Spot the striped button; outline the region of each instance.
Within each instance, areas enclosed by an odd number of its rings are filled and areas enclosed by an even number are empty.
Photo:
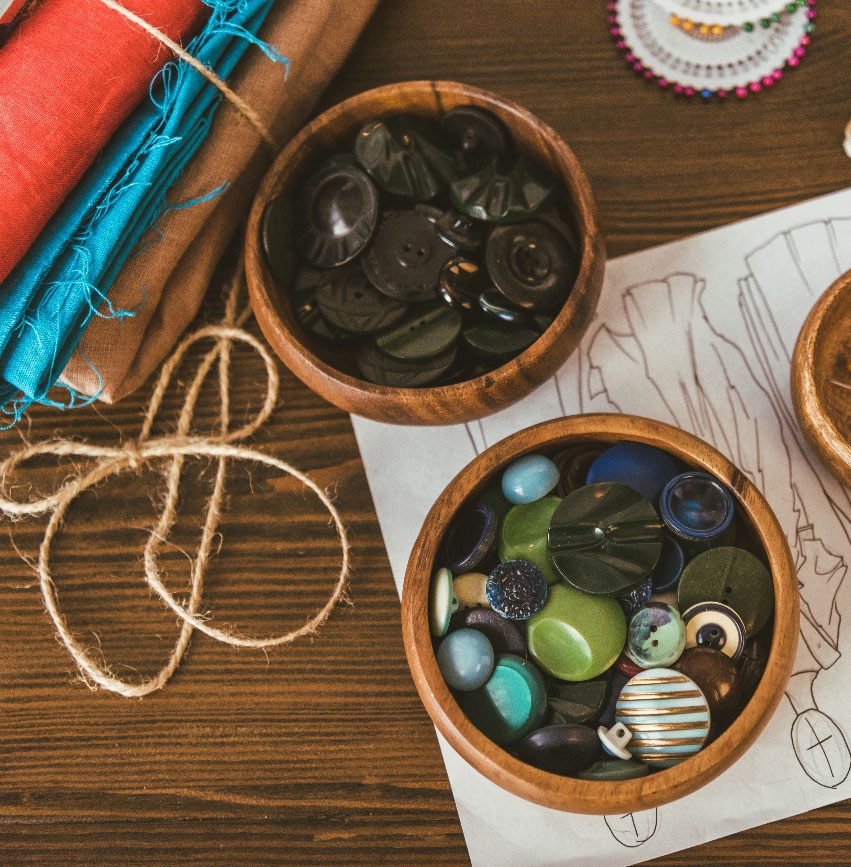
[[[628,726],[633,736],[627,747],[633,757],[659,769],[671,767],[701,750],[706,740],[710,726],[710,714],[707,702],[699,687],[689,678],[679,672],[664,668],[655,668],[641,672],[630,679],[621,692],[616,705],[616,722]]]

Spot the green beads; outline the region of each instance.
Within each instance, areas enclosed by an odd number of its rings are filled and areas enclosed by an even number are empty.
[[[546,496],[534,502],[514,506],[507,514],[502,524],[499,537],[498,552],[501,561],[518,560],[526,560],[539,568],[548,584],[552,585],[559,580],[559,576],[552,562],[547,545],[547,534],[551,518],[561,502],[559,498]]]
[[[511,654],[504,654],[498,659],[490,679],[480,688],[463,694],[460,698],[461,707],[473,724],[497,744],[508,744],[521,738],[537,727],[543,720],[547,707],[546,686],[538,670],[529,662]]]
[[[527,639],[530,655],[543,670],[560,680],[575,681],[588,680],[601,674],[612,666],[624,647],[627,629],[625,616],[617,600],[611,597],[595,596],[579,591],[562,582],[551,587],[547,602],[541,611],[527,621]]]

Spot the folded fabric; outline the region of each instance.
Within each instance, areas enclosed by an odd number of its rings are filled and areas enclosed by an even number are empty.
[[[120,125],[147,95],[151,80],[171,57],[158,41],[97,0],[52,0],[38,4],[24,15],[0,52],[0,227],[0,283],[8,275]],[[127,8],[154,24],[173,39],[181,40],[196,33],[209,10],[198,0],[128,0]]]
[[[49,399],[47,394],[69,359],[90,319],[103,303],[100,315],[127,316],[133,312],[119,309],[106,298],[117,274],[144,232],[152,226],[166,207],[165,195],[205,138],[215,109],[221,98],[218,88],[183,61],[167,63],[152,85],[151,97],[123,126],[4,283],[0,303],[0,403],[13,424],[32,401],[63,407],[74,406],[79,397],[72,392],[68,401]],[[272,5],[272,0],[206,0],[212,11],[201,33],[187,45],[187,51],[222,78],[228,77],[251,42],[261,46],[273,60],[284,58],[258,41],[255,35]],[[221,193],[222,185],[204,192],[209,196]]]
[[[230,238],[244,218],[255,191],[272,157],[254,129],[225,101],[216,112],[210,134],[169,195],[170,202],[194,201],[225,180],[230,185],[221,196],[182,210],[170,210],[162,216],[138,252],[125,263],[109,294],[113,307],[136,308],[134,318],[92,320],[61,378],[80,392],[112,403],[141,385],[166,356],[181,333],[197,313],[215,267]],[[261,31],[261,38],[286,54],[290,62],[289,72],[254,52],[247,55],[228,83],[255,110],[282,143],[292,136],[304,122],[321,93],[341,65],[379,0],[291,0],[274,5]]]

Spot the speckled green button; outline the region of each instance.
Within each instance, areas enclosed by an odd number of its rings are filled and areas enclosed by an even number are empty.
[[[533,502],[514,506],[505,517],[500,530],[498,551],[501,562],[519,559],[528,561],[538,567],[549,585],[556,583],[560,578],[552,562],[547,545],[547,537],[550,521],[561,500],[556,497],[544,497]]]
[[[678,611],[663,602],[651,602],[634,613],[629,621],[626,652],[630,659],[644,669],[671,666],[679,659],[685,649],[686,639],[686,627]]]
[[[618,601],[612,597],[596,596],[579,591],[562,582],[551,586],[548,599],[543,609],[527,621],[527,642],[531,656],[539,666],[554,677],[568,681],[581,681],[596,677],[611,667],[622,651],[626,638],[626,619]]]
[[[459,700],[462,708],[472,723],[489,738],[499,744],[508,744],[521,738],[536,728],[544,718],[547,707],[546,687],[543,678],[534,665],[512,654],[503,654],[497,661],[492,675],[483,687],[463,694]]]
[[[705,601],[721,602],[733,608],[743,621],[748,638],[752,637],[762,629],[768,621],[773,610],[774,600],[773,584],[770,572],[761,561],[748,551],[733,547],[719,547],[703,552],[692,560],[684,570],[678,588],[678,604],[681,611],[685,611],[693,605]]]

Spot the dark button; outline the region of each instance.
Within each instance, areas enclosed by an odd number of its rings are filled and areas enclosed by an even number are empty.
[[[448,566],[456,574],[470,571],[476,568],[493,548],[497,537],[498,524],[496,512],[490,506],[481,506],[464,511],[455,518],[450,526],[444,541],[444,552]]]
[[[487,586],[487,596],[493,610],[510,620],[527,620],[543,608],[548,596],[548,585],[541,571],[531,563],[521,560],[513,560],[499,565],[490,573]]]
[[[392,328],[376,338],[376,344],[383,352],[397,359],[408,361],[420,361],[444,354],[455,345],[461,330],[461,317],[457,311],[441,303],[422,309],[416,310]]]
[[[674,589],[678,584],[686,563],[686,555],[682,546],[667,533],[663,540],[661,555],[652,573],[653,592],[660,593]]]
[[[480,357],[495,360],[502,360],[512,358],[521,353],[539,338],[539,333],[525,326],[515,326],[499,321],[471,326],[463,331],[463,338],[465,342],[474,353]]]
[[[680,474],[670,480],[661,495],[660,509],[663,520],[674,535],[687,542],[706,542],[717,538],[731,526],[735,509],[731,492],[713,476],[707,473],[694,471]]]
[[[294,239],[297,247],[307,261],[318,267],[327,268],[338,266],[354,259],[367,245],[375,229],[378,217],[378,192],[369,177],[357,167],[345,165],[327,165],[310,178],[301,190],[299,213],[296,222]]]
[[[440,294],[444,301],[456,309],[470,312],[479,310],[479,297],[484,287],[484,274],[476,263],[468,259],[456,256],[446,262],[440,271],[439,288]]]
[[[563,497],[585,484],[588,470],[601,452],[603,448],[581,443],[570,447],[557,454],[553,459],[560,471],[560,479],[555,491],[559,496]]]
[[[645,669],[627,655],[625,650],[617,659],[614,664],[614,668],[628,679],[644,670]]]
[[[448,242],[461,252],[470,253],[478,251],[484,242],[485,232],[485,226],[474,219],[453,209],[449,209],[438,216],[435,221],[438,233]]]
[[[741,675],[742,685],[742,705],[748,702],[756,690],[761,680],[768,662],[772,636],[770,630],[767,629],[746,643],[744,650],[737,663]]]
[[[363,267],[367,276],[377,289],[391,297],[410,302],[427,300],[437,296],[442,266],[455,254],[455,249],[438,235],[434,224],[424,213],[413,211],[388,213],[377,231],[373,242],[363,260]]]
[[[526,312],[514,306],[497,289],[491,288],[483,291],[478,299],[479,307],[487,316],[514,326],[533,330],[541,334],[544,329],[539,329],[536,321]]]
[[[316,301],[325,319],[342,329],[357,334],[372,334],[394,325],[404,318],[408,309],[405,303],[391,298],[378,291],[368,280],[359,265],[325,271],[316,289]]]
[[[493,509],[496,513],[500,523],[504,520],[508,513],[515,506],[505,496],[502,489],[501,476],[497,481],[488,486],[478,498],[477,503],[478,506],[486,505]]]
[[[608,703],[612,678],[611,672],[608,671],[598,677],[587,681],[571,682],[552,679],[548,682],[548,702],[551,709],[562,717],[565,722],[577,724],[590,724],[598,719]]]
[[[366,380],[378,385],[396,388],[414,388],[428,386],[446,374],[456,359],[456,350],[454,346],[442,354],[429,359],[413,362],[400,360],[384,353],[371,341],[365,341],[358,347],[356,360],[359,371]]]
[[[563,239],[547,224],[540,221],[532,221],[496,227],[489,236],[486,249],[486,261],[489,275],[495,286],[511,302],[521,308],[540,311],[560,307],[567,297],[575,279],[575,262]]]
[[[489,639],[497,655],[512,654],[525,659],[527,655],[527,647],[522,632],[514,622],[505,618],[488,608],[470,608],[458,612],[452,616],[449,625],[449,629],[470,628],[479,630]]]
[[[651,578],[647,578],[634,587],[618,595],[618,600],[627,617],[634,613],[644,606],[648,603],[653,592],[653,584]]]
[[[359,163],[383,189],[392,194],[420,201],[427,201],[435,197],[457,173],[458,164],[455,158],[440,146],[437,135],[429,123],[423,119],[407,115],[398,115],[393,117],[372,121],[360,129],[355,142],[355,155]]]
[[[659,504],[659,498],[668,482],[680,473],[680,467],[669,453],[653,446],[638,442],[621,442],[607,448],[592,465],[589,469],[586,483],[609,482],[616,482],[632,487],[655,506]]]
[[[578,779],[594,781],[609,782],[630,780],[646,776],[651,772],[648,765],[636,760],[625,760],[608,758],[596,762],[586,770],[575,774]]]
[[[614,482],[583,486],[571,493],[562,501],[552,518],[548,535],[548,546],[557,569],[566,581],[579,590],[594,594],[616,595],[630,589],[647,577],[658,560],[661,550],[663,531],[662,525],[653,506],[632,488]]]
[[[617,701],[623,688],[633,675],[628,675],[619,670],[616,663],[614,669],[610,671],[612,678],[611,683],[609,700],[599,719],[598,724],[608,729],[614,725],[615,721]],[[619,659],[625,659],[635,666],[623,653]]]
[[[516,747],[517,755],[521,760],[542,770],[559,775],[568,775],[587,769],[600,757],[599,740],[594,730],[586,726],[569,724],[549,726],[533,732],[521,740]]]
[[[459,211],[477,219],[492,222],[514,222],[527,219],[549,200],[554,190],[552,180],[534,163],[522,157],[512,165],[506,166],[502,160],[494,160],[482,169],[474,173],[454,180],[450,185],[452,204]]]
[[[318,287],[327,279],[328,271],[320,270],[305,266],[299,269],[293,281],[290,296],[294,315],[304,330],[310,334],[328,340],[336,342],[347,340],[349,334],[327,320],[322,314],[316,298]]]
[[[292,224],[291,203],[288,197],[281,196],[269,202],[264,211],[261,224],[261,234],[264,250],[270,270],[277,283],[286,285],[292,280],[295,272],[295,259],[292,241]]]
[[[731,547],[712,548],[696,556],[684,570],[678,586],[678,603],[682,612],[701,602],[720,602],[731,607],[741,617],[748,639],[758,633],[768,621],[773,610],[774,600],[773,584],[770,572],[754,555],[742,549]]]
[[[686,651],[673,667],[691,679],[702,691],[709,705],[712,724],[723,728],[736,716],[742,697],[742,678],[734,662],[726,655],[718,650],[707,647],[695,647]]]
[[[467,105],[458,107],[449,111],[441,118],[440,125],[454,147],[462,151],[466,156],[479,159],[501,156],[509,150],[511,140],[508,131],[502,121],[490,112],[474,106]]]

